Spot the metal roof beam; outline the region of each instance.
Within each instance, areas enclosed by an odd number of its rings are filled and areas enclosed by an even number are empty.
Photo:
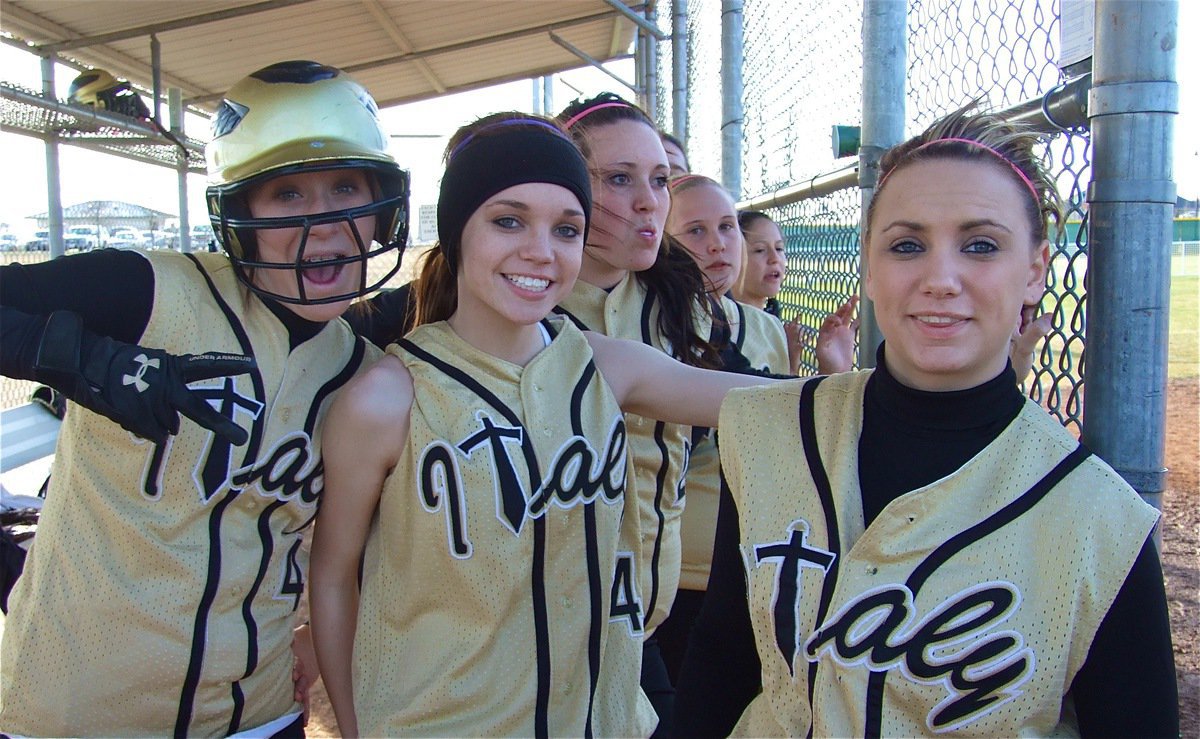
[[[91,48],[89,54],[106,70],[118,77],[129,79],[140,77],[144,80],[153,79],[153,71],[150,66],[126,54],[107,47]],[[72,35],[74,31],[18,7],[13,7],[10,2],[4,9],[5,21],[10,27],[16,26],[21,33],[26,33],[26,29],[32,29],[38,33],[63,36]],[[56,61],[81,71],[86,68],[73,61],[47,51],[45,46],[34,45],[26,39],[21,40],[4,38],[4,42],[29,53],[45,57],[54,57]],[[175,75],[163,74],[163,81],[172,86],[191,91],[201,90],[200,86]]]
[[[623,79],[618,75],[605,68],[602,63],[551,31],[548,36],[557,44],[590,65],[616,80],[616,81],[632,90],[636,94],[640,94],[641,90],[638,86]]]
[[[413,52],[414,47],[382,5],[376,0],[362,0],[362,3],[377,21],[383,30],[393,41],[400,50],[406,54]],[[444,83],[439,79],[427,62],[422,59],[415,61],[416,67],[435,91],[439,94],[443,94],[447,91]]]
[[[33,48],[50,54],[73,49],[96,46],[169,31],[176,30],[278,9],[310,2],[314,0],[266,0],[262,2],[227,9],[222,11],[207,13],[115,31],[103,34],[75,38],[62,41],[38,45]]]
[[[643,30],[653,36],[660,41],[670,40],[671,36],[658,28],[657,26],[638,14],[620,0],[603,0],[608,4]]]
[[[341,67],[346,72],[352,75],[362,71],[424,59],[432,56],[477,48],[481,46],[545,34],[557,30],[612,19],[614,14],[606,11],[493,35],[433,48]],[[222,98],[223,93],[189,98],[188,103],[202,105]],[[480,85],[454,86],[453,91],[489,86],[500,81],[489,81]],[[529,75],[523,74],[513,79],[524,79]],[[378,101],[381,107],[388,103]]]

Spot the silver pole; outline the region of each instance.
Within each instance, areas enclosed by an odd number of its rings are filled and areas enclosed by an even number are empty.
[[[541,78],[535,77],[531,79],[531,112],[535,114],[542,114],[542,101]]]
[[[645,92],[646,68],[646,53],[645,32],[639,29],[635,36],[634,62],[635,66],[634,72],[636,100],[638,105],[644,109],[646,105]]]
[[[743,0],[722,0],[721,32],[722,52],[721,74],[722,90],[722,183],[736,201],[741,198],[741,158],[743,111],[742,105],[743,27]]]
[[[687,0],[672,0],[672,133],[683,142],[686,150],[688,144],[688,56],[687,33]]]
[[[153,101],[152,114],[155,121],[161,123],[161,93],[162,89],[161,82],[161,45],[157,35],[152,34],[150,38],[151,55],[152,63],[152,87]]]
[[[661,125],[659,117],[658,84],[659,47],[657,35],[648,32],[643,36],[646,46],[645,62],[646,78],[644,83],[646,104],[645,111],[656,124]],[[645,14],[647,23],[653,28],[657,28],[657,13],[653,3],[646,5]]]
[[[861,190],[861,208],[860,233],[865,233],[865,219],[879,176],[879,160],[885,151],[903,140],[905,117],[906,27],[906,3],[893,0],[863,0],[863,100],[858,179]],[[859,363],[861,367],[875,367],[876,349],[883,338],[874,315],[872,303],[862,290],[860,297],[860,342]],[[866,273],[865,259],[860,258],[860,285],[865,285]]]
[[[1176,0],[1096,0],[1093,83],[1088,106],[1093,144],[1092,181],[1089,187],[1086,398],[1082,439],[1149,502],[1160,508],[1165,482],[1165,416],[1172,222],[1176,193],[1172,175],[1173,126],[1179,103],[1174,64],[1178,9]]]
[[[179,238],[180,250],[185,253],[193,251],[190,238],[191,234],[188,209],[187,184],[187,178],[188,170],[186,152],[178,151],[178,158],[177,174],[179,206]],[[168,89],[168,105],[171,118],[171,130],[177,137],[182,138],[184,129],[183,118],[182,89],[173,87]]]
[[[48,132],[45,138],[45,152],[47,187],[47,227],[50,258],[62,257],[65,251],[63,235],[63,215],[62,210],[58,136],[53,132]],[[40,62],[43,94],[50,99],[56,100],[54,57],[50,55],[42,58]]]
[[[544,115],[552,117],[555,113],[554,96],[554,79],[553,75],[547,75],[542,78],[542,110]]]

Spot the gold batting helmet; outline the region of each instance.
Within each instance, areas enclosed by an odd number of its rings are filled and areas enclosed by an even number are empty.
[[[387,137],[379,123],[377,106],[367,90],[339,69],[311,61],[289,61],[270,65],[237,82],[226,94],[213,121],[213,138],[206,148],[209,185],[206,192],[210,219],[218,240],[231,259],[242,282],[254,290],[284,302],[304,304],[336,302],[370,292],[383,285],[399,268],[408,228],[409,176],[387,152]],[[357,167],[369,173],[377,188],[373,202],[361,207],[314,215],[283,218],[252,218],[246,202],[246,191],[256,184],[275,177],[296,172]],[[309,227],[339,221],[348,223],[359,241],[358,254],[334,260],[333,265],[360,261],[362,278],[357,292],[314,300],[306,299],[301,273]],[[264,262],[258,259],[255,236],[257,229],[303,228],[299,257],[291,263]],[[290,269],[296,272],[299,297],[279,295],[252,283],[247,269]],[[394,252],[395,262],[381,279],[367,285],[367,260]],[[374,215],[376,225],[370,241],[357,234],[354,219]]]

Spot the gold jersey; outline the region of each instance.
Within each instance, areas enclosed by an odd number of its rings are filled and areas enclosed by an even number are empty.
[[[466,344],[444,321],[420,327],[387,350],[403,361],[413,377],[414,395],[406,450],[385,483],[366,549],[355,645],[354,688],[359,727],[365,736],[648,736],[658,720],[640,688],[642,616],[636,579],[637,518],[626,492],[627,437],[623,417],[610,389],[596,370],[586,337],[568,321],[557,317],[548,323],[555,336],[549,345],[522,368]]]
[[[307,567],[301,533],[314,516],[323,485],[319,427],[338,388],[381,354],[336,319],[317,334],[290,351],[287,331],[270,310],[240,284],[224,254],[157,252],[147,254],[155,273],[153,313],[139,343],[176,354],[212,351],[254,355],[258,368],[250,374],[195,382],[215,408],[248,430],[249,442],[237,448],[184,417],[179,433],[160,446],[136,437],[107,419],[72,403],[60,434],[53,473],[36,540],[13,591],[0,649],[0,731],[21,735],[223,735],[259,726],[294,711],[291,645],[295,611],[302,597]]]
[[[857,464],[867,371],[731,392],[723,405],[720,421],[722,465],[737,505],[750,611],[764,687],[742,716],[733,734],[745,736],[979,735],[1008,736],[1078,734],[1063,700],[1099,628],[1158,516],[1111,468],[1093,456],[1036,404],[1028,403],[999,437],[953,474],[894,499],[868,528],[864,528]]]
[[[646,617],[645,631],[648,636],[666,618],[674,601],[679,582],[681,557],[679,527],[685,501],[684,483],[690,451],[690,427],[626,414],[631,464],[631,487],[638,499],[641,536],[638,565],[641,575]],[[578,280],[572,292],[557,309],[572,319],[577,326],[616,338],[638,341],[672,355],[672,349],[657,328],[659,307],[631,272],[609,292]],[[706,316],[697,308],[696,333],[708,337],[711,326]]]

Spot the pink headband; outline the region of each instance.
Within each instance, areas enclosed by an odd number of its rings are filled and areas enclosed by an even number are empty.
[[[1014,163],[998,151],[982,143],[970,139],[954,137],[948,137],[931,141],[915,148],[908,154],[911,156],[922,150],[932,146],[948,142],[955,142],[970,145],[986,151],[1005,164],[1014,172],[1025,185],[1033,198],[1035,204],[1040,204],[1041,200],[1034,185],[1027,175]],[[877,192],[900,164],[897,164],[881,178],[876,188]]]
[[[669,187],[673,190],[685,182],[694,179],[702,179],[714,182],[709,178],[703,175],[691,173],[690,173],[671,178],[668,183]]]
[[[606,102],[600,104],[594,105],[579,112],[566,121],[563,125],[563,129],[568,129],[574,124],[591,113],[601,109],[615,107],[628,108],[632,107],[626,103],[616,102]]]

